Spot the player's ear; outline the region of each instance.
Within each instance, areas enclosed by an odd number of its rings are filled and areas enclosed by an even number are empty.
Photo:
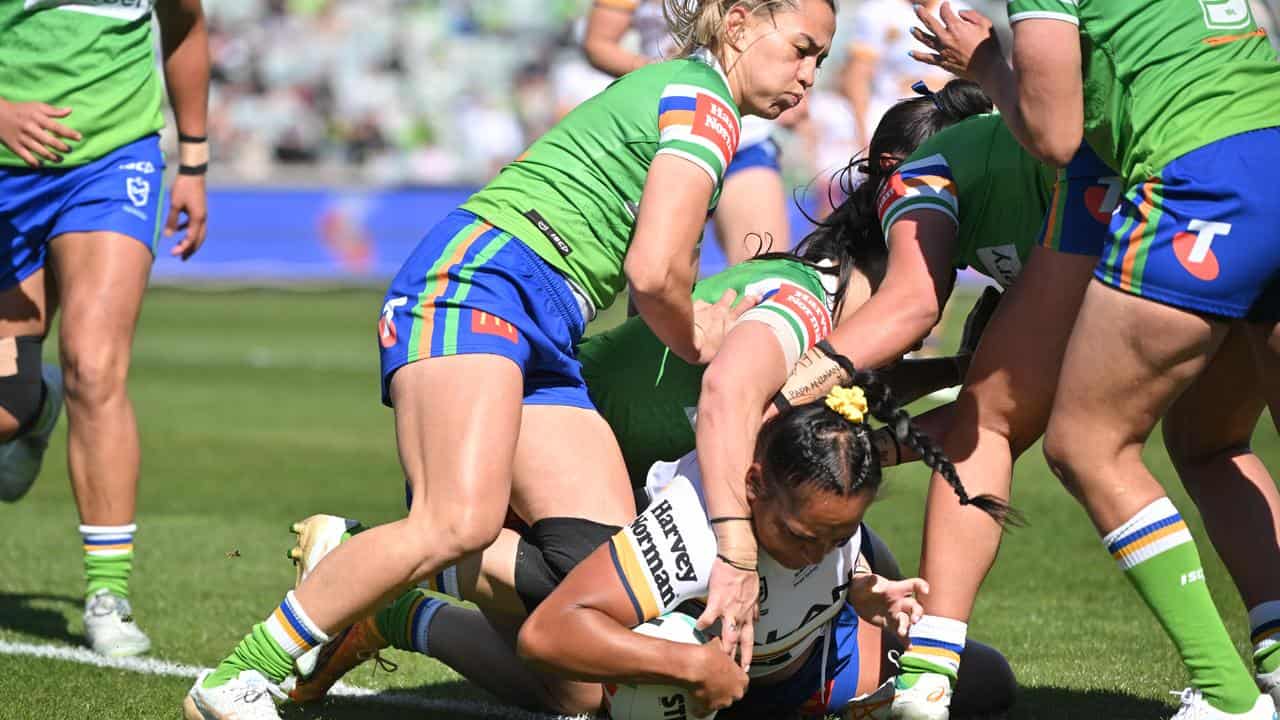
[[[746,482],[746,493],[749,506],[753,505],[759,498],[763,497],[767,494],[763,476],[763,472],[760,463],[754,461],[747,471]]]

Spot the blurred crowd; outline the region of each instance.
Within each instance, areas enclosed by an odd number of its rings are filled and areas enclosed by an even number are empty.
[[[575,105],[601,90],[611,79],[588,65],[580,47],[588,0],[204,0],[212,37],[213,75],[209,129],[219,181],[256,183],[309,181],[329,183],[454,185],[482,183]],[[909,95],[911,81],[925,78],[934,88],[946,80],[906,56],[916,44],[908,31],[914,19],[910,0],[842,1],[838,36],[810,104],[808,118],[779,137],[787,180],[799,186],[846,162],[862,146],[879,113],[895,99]],[[1002,22],[1003,9],[983,1],[968,3]]]

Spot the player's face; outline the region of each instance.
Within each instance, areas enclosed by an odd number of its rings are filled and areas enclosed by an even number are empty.
[[[817,71],[828,53],[835,29],[835,16],[826,0],[799,0],[794,10],[785,5],[747,15],[727,23],[730,41],[741,53],[732,72],[741,79],[743,112],[773,119],[787,110],[799,105],[816,80]]]
[[[848,539],[857,531],[866,510],[875,495],[870,492],[858,492],[848,496],[840,496],[809,483],[786,491],[777,491],[766,497],[749,492],[756,536],[760,547],[786,568],[799,569],[820,562],[822,558]]]

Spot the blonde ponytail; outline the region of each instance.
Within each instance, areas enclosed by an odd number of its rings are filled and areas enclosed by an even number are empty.
[[[726,16],[733,7],[741,6],[753,14],[778,10],[798,10],[800,0],[663,0],[663,9],[669,32],[674,41],[676,57],[687,56],[702,46],[714,50],[719,47]],[[826,0],[832,11],[836,10],[835,0]]]

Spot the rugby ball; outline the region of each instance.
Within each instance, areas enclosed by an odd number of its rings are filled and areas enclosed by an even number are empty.
[[[682,687],[655,685],[605,684],[605,693],[609,706],[610,715],[613,720],[708,720],[715,717],[715,712],[702,716],[693,715],[693,703],[688,690]],[[704,644],[708,638],[695,627],[696,619],[679,612],[670,612],[636,627],[634,631],[646,636],[676,642],[692,644]]]

